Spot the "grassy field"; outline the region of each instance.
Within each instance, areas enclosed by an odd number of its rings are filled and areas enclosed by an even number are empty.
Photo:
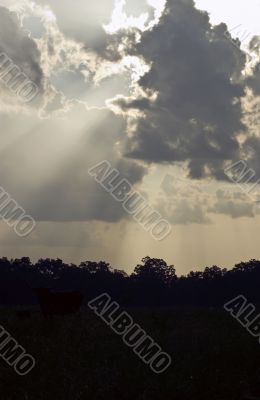
[[[245,393],[260,386],[260,346],[256,340],[223,310],[202,310],[185,308],[181,309],[128,310],[133,317],[160,346],[172,356],[173,363],[167,371],[160,375],[155,374],[124,344],[122,340],[91,311],[86,310],[72,317],[57,317],[52,320],[44,320],[39,311],[33,311],[31,318],[19,319],[14,311],[1,310],[0,324],[36,359],[36,366],[29,374],[23,377],[18,375],[0,358],[0,391],[2,400],[86,400],[90,399],[151,400],[160,399],[195,400],[235,400],[244,398]]]

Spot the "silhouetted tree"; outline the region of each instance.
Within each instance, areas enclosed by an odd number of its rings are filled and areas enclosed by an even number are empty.
[[[32,292],[31,287],[44,287],[56,290],[72,290],[76,289],[85,294],[86,301],[103,292],[107,292],[122,305],[131,306],[155,305],[153,306],[170,305],[222,306],[225,302],[241,293],[256,304],[260,303],[260,261],[254,259],[236,264],[233,269],[227,270],[217,266],[207,267],[202,271],[192,271],[186,276],[177,277],[174,265],[169,265],[161,259],[147,257],[142,259],[142,264],[138,264],[130,276],[122,270],[113,268],[106,262],[85,261],[78,266],[74,264],[66,264],[60,259],[39,259],[34,265],[28,257],[9,260],[5,257],[0,258],[0,304],[33,304]]]
[[[160,282],[169,287],[175,279],[176,281],[176,271],[173,265],[168,266],[164,260],[155,258],[151,258],[148,256],[142,259],[143,265],[138,265],[135,267],[133,276],[139,279],[147,281],[155,281]]]

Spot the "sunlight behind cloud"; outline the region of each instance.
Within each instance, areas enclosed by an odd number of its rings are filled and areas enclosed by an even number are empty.
[[[156,20],[160,18],[165,8],[166,4],[166,0],[147,0],[147,4],[151,6],[155,9],[155,18]]]
[[[149,12],[142,13],[137,17],[132,16],[128,16],[125,11],[124,8],[126,4],[126,0],[116,0],[115,7],[113,11],[110,23],[103,26],[107,33],[113,34],[121,29],[137,28],[143,31],[149,29],[156,24],[157,24],[160,17],[164,9],[167,0],[147,0],[147,6],[154,7],[154,19],[149,22]]]
[[[56,17],[54,13],[49,9],[48,9],[44,11],[44,15],[47,21],[54,22],[56,22]]]
[[[124,13],[124,8],[126,1],[124,0],[117,0],[115,4],[115,7],[112,14],[111,21],[109,24],[104,26],[105,29],[107,33],[112,34],[123,28],[128,29],[126,28],[134,27],[143,30],[145,26],[145,24],[148,18],[148,13],[141,14],[139,17],[127,16],[125,12]]]

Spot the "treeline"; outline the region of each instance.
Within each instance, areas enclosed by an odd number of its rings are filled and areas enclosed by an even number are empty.
[[[97,262],[89,261],[83,262],[79,265],[67,264],[59,259],[41,259],[34,264],[27,257],[9,260],[5,257],[0,259],[0,305],[15,305],[36,304],[36,300],[33,294],[32,288],[41,287],[48,287],[55,291],[78,290],[84,294],[85,302],[101,293],[106,292],[123,306],[166,306],[183,305],[206,306],[221,306],[237,295],[242,294],[256,304],[260,303],[260,261],[254,259],[247,262],[242,262],[236,265],[230,270],[220,268],[216,266],[206,267],[204,271],[198,272],[191,271],[188,275],[177,277],[174,265],[168,265],[164,260],[146,257],[142,260],[142,264],[136,266],[133,273],[129,276],[122,270],[114,269],[107,263],[103,261]]]

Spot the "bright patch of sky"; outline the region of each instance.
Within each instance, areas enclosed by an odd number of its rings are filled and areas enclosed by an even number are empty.
[[[140,9],[140,14],[136,13],[138,10],[138,6],[140,7],[140,4],[133,7],[129,14],[127,10],[127,0],[116,0],[110,23],[107,25],[105,25],[105,28],[108,33],[112,34],[123,28],[139,28],[140,30],[144,30],[150,28],[157,23],[163,11],[165,6],[166,0],[147,0],[145,6]],[[150,14],[149,13],[149,7],[154,8],[154,17],[152,21],[149,21]]]
[[[238,37],[242,43],[242,47],[245,47],[253,36],[260,35],[260,26],[259,22],[260,8],[260,0],[249,0],[245,1],[229,0],[194,0],[198,8],[209,12],[212,23],[217,24],[222,22],[226,23],[233,37]]]

